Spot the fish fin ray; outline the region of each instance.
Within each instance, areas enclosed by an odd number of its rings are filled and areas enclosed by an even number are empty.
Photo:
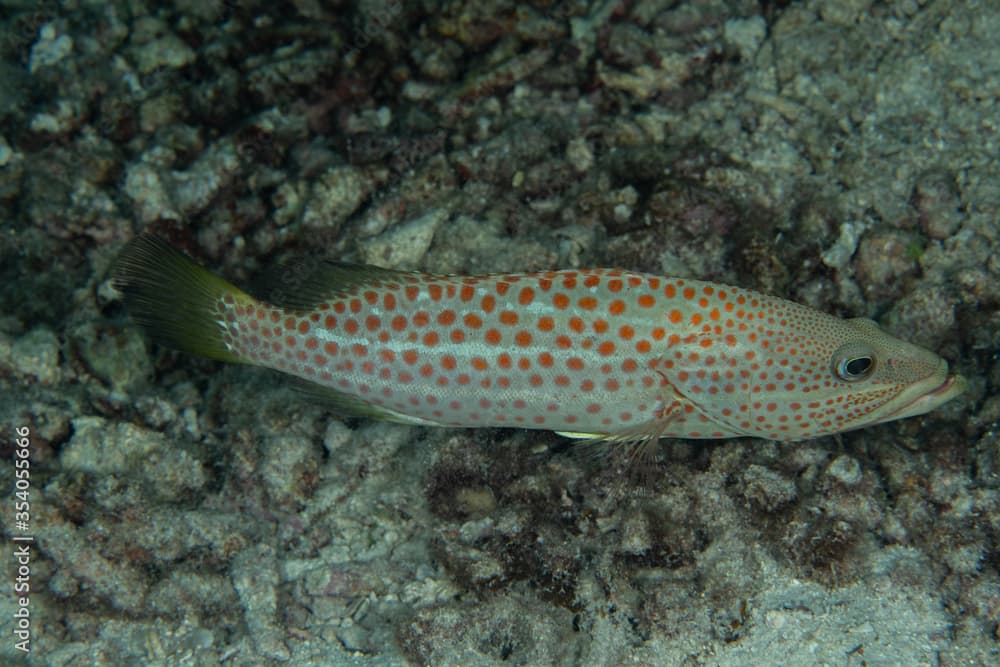
[[[607,437],[607,434],[599,434],[578,432],[566,431],[554,431],[559,435],[571,439],[594,440],[599,440]]]
[[[583,454],[585,458],[592,460],[605,460],[612,452],[622,451],[629,468],[634,468],[650,464],[655,457],[659,440],[667,423],[658,420],[654,420],[620,431],[602,434],[591,434],[558,432],[559,434],[580,440],[575,445]]]

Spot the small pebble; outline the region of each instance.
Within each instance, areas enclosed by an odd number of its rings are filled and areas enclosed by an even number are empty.
[[[861,466],[857,460],[847,455],[840,455],[830,463],[826,472],[829,477],[839,483],[845,486],[853,486],[859,483],[862,478]]]

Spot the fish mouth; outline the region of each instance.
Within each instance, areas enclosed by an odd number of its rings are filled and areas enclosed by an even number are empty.
[[[930,411],[951,400],[966,391],[968,383],[965,377],[959,374],[947,375],[940,384],[910,401],[888,415],[885,421],[900,419],[923,414]]]

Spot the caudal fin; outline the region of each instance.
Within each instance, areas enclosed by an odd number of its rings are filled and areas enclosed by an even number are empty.
[[[152,338],[163,345],[209,358],[229,362],[243,361],[230,351],[224,339],[226,332],[221,318],[223,300],[228,296],[234,301],[252,301],[250,297],[228,282],[213,274],[156,236],[144,233],[128,243],[119,256],[112,270],[112,285],[124,294],[126,306],[132,318],[145,329]]]

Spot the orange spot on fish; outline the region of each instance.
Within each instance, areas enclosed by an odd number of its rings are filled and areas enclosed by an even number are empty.
[[[518,301],[520,305],[525,306],[530,305],[534,299],[534,290],[530,287],[524,287],[519,291]]]

